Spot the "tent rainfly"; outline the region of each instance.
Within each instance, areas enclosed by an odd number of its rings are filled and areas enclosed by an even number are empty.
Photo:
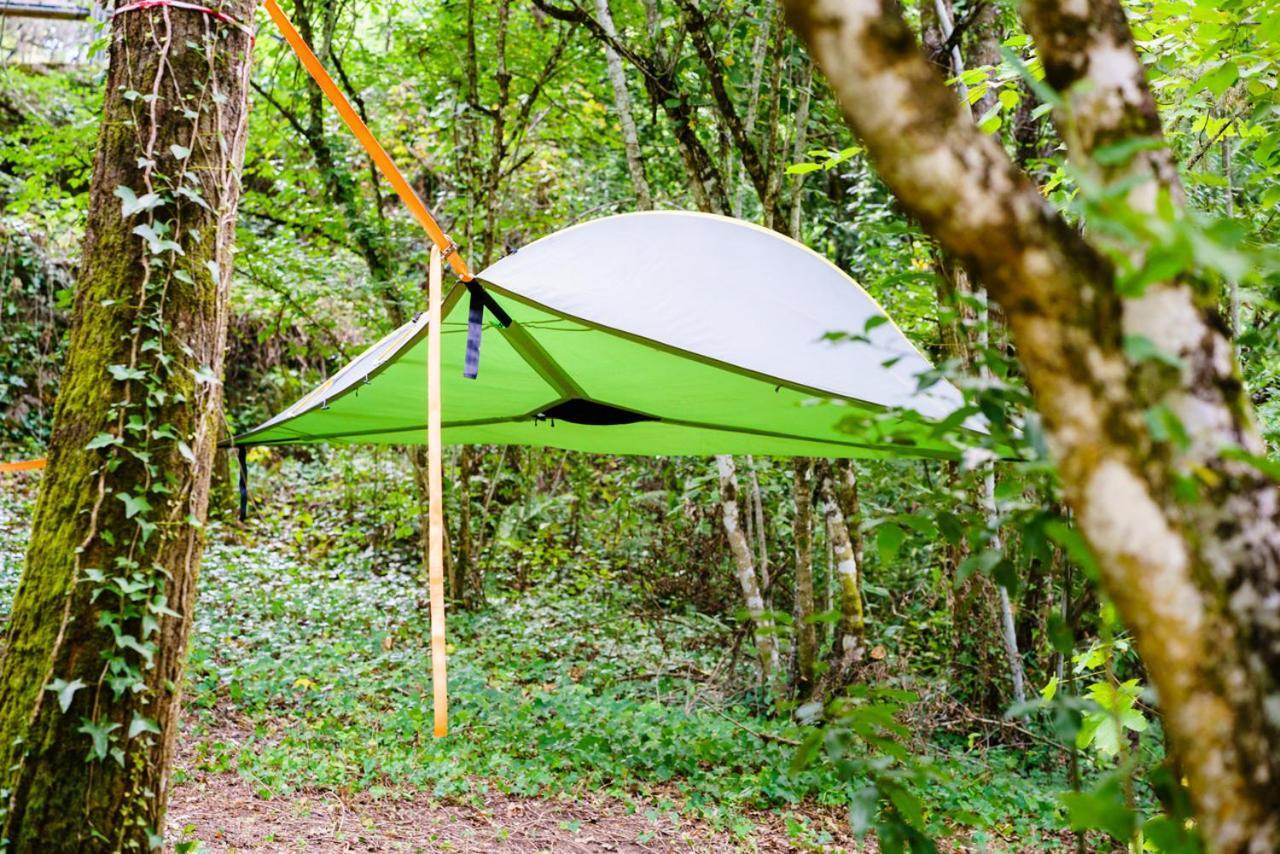
[[[962,395],[933,369],[863,289],[827,260],[793,240],[740,220],[692,212],[617,214],[549,235],[490,266],[469,283],[457,283],[444,297],[441,347],[443,443],[538,445],[601,453],[671,455],[744,454],[829,457],[952,457],[955,446],[938,437],[940,425],[962,421]],[[278,415],[235,438],[236,446],[317,442],[419,444],[426,441],[427,316],[425,312],[382,339],[325,382]],[[477,377],[475,373],[481,318],[487,319]],[[969,417],[964,426],[981,432],[981,420]]]

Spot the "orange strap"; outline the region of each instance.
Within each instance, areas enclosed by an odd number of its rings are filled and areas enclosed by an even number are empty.
[[[473,278],[457,247],[445,233],[420,198],[356,112],[275,0],[266,0],[266,9],[307,71],[336,109],[348,128],[352,131],[380,171],[434,242],[459,278],[465,282]]]
[[[0,463],[0,473],[17,472],[43,469],[46,466],[47,460],[43,458],[37,459],[5,463]]]

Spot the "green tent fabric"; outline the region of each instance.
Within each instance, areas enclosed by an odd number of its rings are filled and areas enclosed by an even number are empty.
[[[444,443],[536,445],[614,454],[679,455],[740,454],[840,457],[955,456],[952,444],[937,437],[942,423],[982,432],[981,420],[964,414],[961,394],[943,380],[865,292],[833,264],[795,241],[737,219],[687,212],[657,212],[607,217],[563,230],[523,248],[482,271],[474,284],[487,302],[478,377],[464,378],[470,293],[461,283],[446,293],[442,331]],[[425,442],[426,314],[391,333],[285,411],[234,439],[236,445],[316,442],[414,444]]]

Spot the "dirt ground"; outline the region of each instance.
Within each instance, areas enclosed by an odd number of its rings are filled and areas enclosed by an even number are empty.
[[[749,840],[739,840],[707,826],[673,816],[602,799],[575,802],[489,795],[479,806],[440,803],[423,794],[407,797],[387,796],[377,800],[364,796],[343,798],[332,792],[302,794],[286,799],[262,800],[236,774],[196,774],[172,793],[169,811],[170,840],[197,839],[213,852],[307,851],[312,852],[633,852],[720,852],[743,851],[782,852],[798,850],[783,828],[765,825]]]
[[[442,802],[423,792],[390,793],[377,799],[365,793],[346,796],[332,791],[311,791],[267,800],[258,796],[252,784],[233,772],[214,773],[200,769],[194,748],[198,740],[180,739],[186,749],[180,751],[177,765],[186,771],[185,779],[170,792],[167,838],[171,847],[177,842],[198,840],[211,852],[452,852],[492,852],[570,854],[585,852],[786,852],[804,850],[787,832],[785,819],[769,812],[751,816],[758,829],[745,840],[707,823],[658,810],[655,806],[596,796],[578,800],[523,798],[492,792],[464,803]],[[807,824],[827,831],[837,843],[826,851],[863,851],[849,836],[838,810],[806,813]],[[221,731],[218,740],[234,738],[235,732]]]

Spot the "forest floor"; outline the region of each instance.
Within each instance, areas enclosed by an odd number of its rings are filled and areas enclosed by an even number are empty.
[[[734,626],[690,608],[660,613],[624,580],[625,558],[606,548],[569,550],[531,542],[502,549],[536,565],[490,566],[496,584],[486,608],[450,615],[450,734],[432,739],[427,606],[419,571],[411,501],[385,485],[400,475],[387,459],[363,457],[355,478],[342,461],[307,464],[289,461],[254,484],[259,507],[248,523],[214,523],[202,571],[169,819],[170,843],[194,842],[211,851],[875,851],[848,832],[849,796],[860,781],[843,781],[827,766],[790,771],[800,727],[767,715],[750,691],[749,661],[738,678],[724,679]],[[1057,770],[1025,751],[969,739],[968,747],[922,746],[936,756],[936,773],[922,801],[943,850],[1044,850],[1057,847]],[[0,619],[5,619],[20,570],[35,481],[9,478],[0,493]]]

